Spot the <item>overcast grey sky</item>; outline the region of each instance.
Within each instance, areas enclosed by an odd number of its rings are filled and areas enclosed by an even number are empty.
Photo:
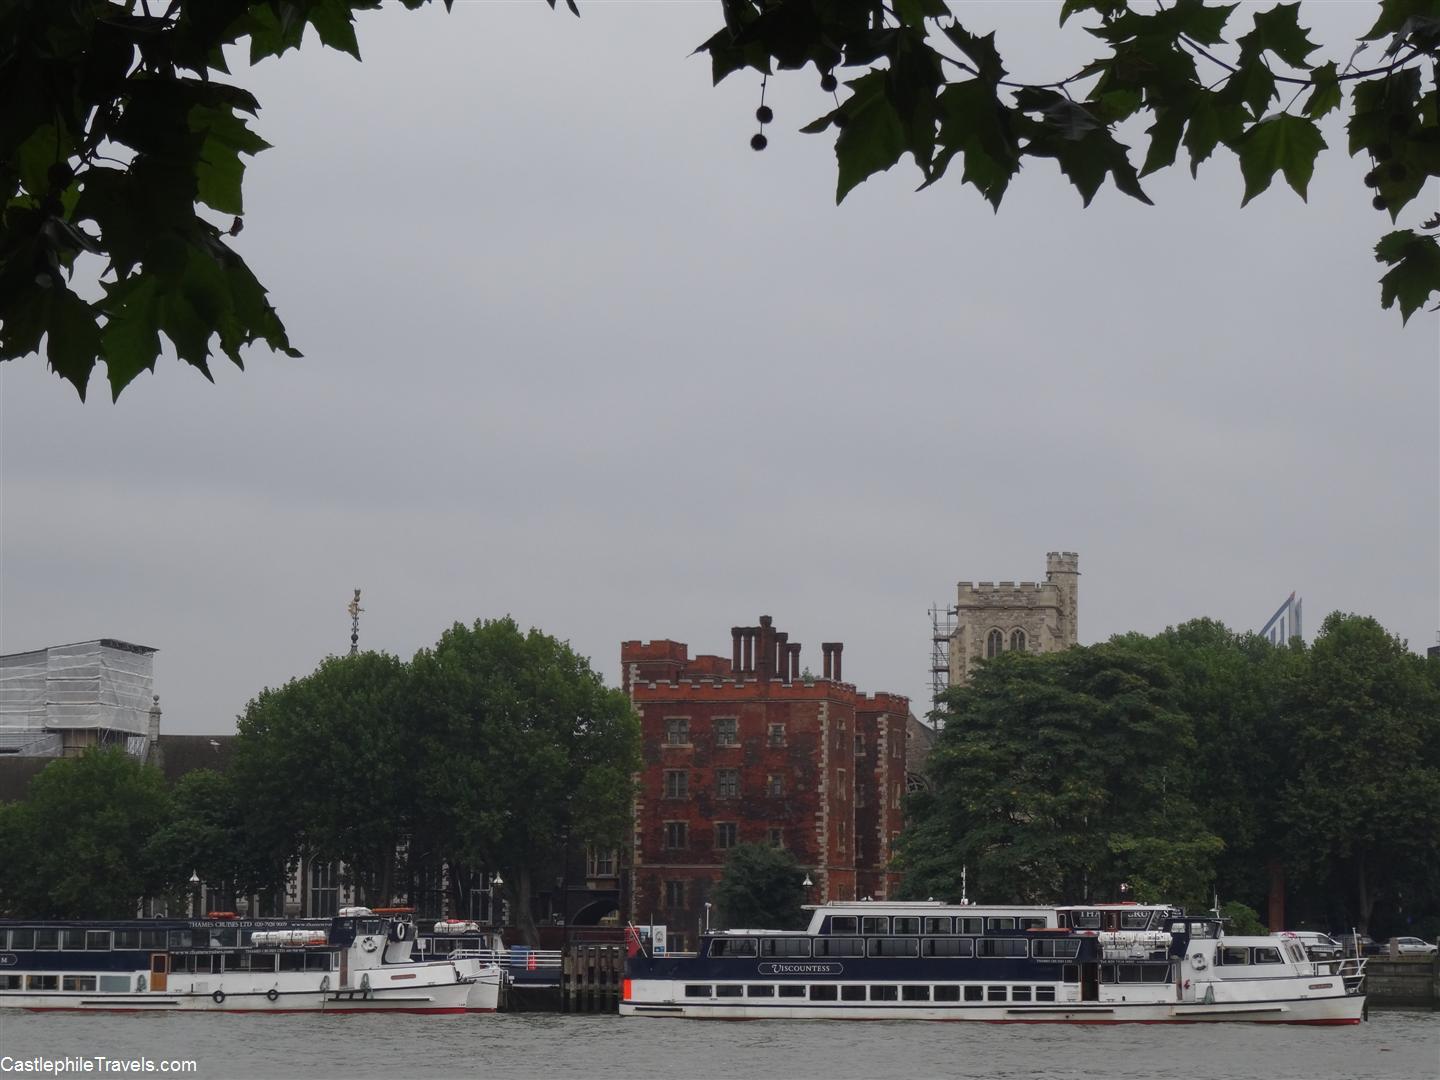
[[[247,171],[245,232],[235,243],[270,291],[303,361],[251,350],[245,373],[217,360],[215,385],[171,359],[111,403],[100,375],[86,405],[36,358],[0,365],[1,652],[110,635],[157,647],[156,682],[170,732],[228,732],[249,698],[348,648],[350,590],[363,588],[362,645],[409,656],[455,622],[507,614],[567,640],[615,684],[620,641],[667,637],[728,655],[730,627],[770,613],[818,671],[820,640],[844,640],[846,679],[929,706],[929,605],[953,602],[956,580],[1041,579],[1047,549],[1081,553],[1081,641],[1208,616],[1256,630],[1293,588],[1304,598],[1309,635],[1331,609],[1368,613],[1422,650],[1440,628],[1440,321],[1380,310],[1373,243],[1392,226],[1373,209],[1336,119],[1305,205],[1280,182],[1242,211],[1239,167],[1223,149],[1193,183],[1186,168],[1146,181],[1154,209],[1104,188],[1088,211],[1049,162],[1029,162],[997,215],[958,175],[921,194],[909,159],[835,206],[832,141],[795,131],[827,107],[813,70],[772,79],[770,149],[750,151],[760,77],[741,73],[712,90],[707,59],[688,55],[721,21],[715,2],[585,3],[579,21],[540,2],[457,2],[454,12],[389,9],[359,17],[363,65],[308,40],[303,52],[237,72],[264,105],[256,129],[273,144]],[[1019,78],[1052,79],[1095,51],[1078,28],[1056,29],[1056,3],[957,6],[972,31],[996,30],[1007,65]],[[1343,60],[1374,18],[1374,3],[1305,4],[1327,56]]]

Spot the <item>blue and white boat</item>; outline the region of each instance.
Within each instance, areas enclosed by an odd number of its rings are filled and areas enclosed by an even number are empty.
[[[1353,1024],[1365,1017],[1364,960],[1313,961],[1294,935],[1239,936],[1227,934],[1216,917],[1188,915],[1172,906],[1127,903],[1074,906],[994,906],[921,902],[851,901],[815,906],[806,931],[730,930],[702,934],[697,954],[659,956],[646,950],[632,927],[620,1011],[625,1016],[743,1019],[772,1018],[896,1019],[1084,1023],[1245,1021],[1316,1024]]]
[[[96,921],[0,920],[0,1006],[36,1010],[131,1011],[193,1010],[247,1012],[369,1012],[454,1013],[495,1010],[498,998],[499,969],[462,954],[418,960],[412,958],[415,928],[408,909],[345,908],[327,923],[240,919],[224,912],[205,919]],[[477,986],[490,988],[472,999]]]

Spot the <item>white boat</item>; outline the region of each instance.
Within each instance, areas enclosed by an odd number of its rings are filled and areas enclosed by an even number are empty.
[[[1251,1021],[1302,1024],[1349,1024],[1365,1018],[1364,960],[1312,961],[1295,935],[1242,936],[1225,934],[1221,920],[1162,905],[1009,906],[858,901],[815,906],[806,931],[729,930],[703,934],[697,954],[660,956],[646,951],[632,927],[620,1007],[621,1015],[728,1019],[785,1018],[958,1020],[1022,1023],[1082,1023]]]
[[[196,1010],[242,1012],[364,1012],[453,1013],[496,1010],[499,973],[495,967],[461,954],[416,961],[412,956],[415,928],[409,909],[346,908],[326,925],[243,920],[222,912],[204,920],[159,920],[111,922],[0,921],[0,1006],[36,1010],[125,1011]]]

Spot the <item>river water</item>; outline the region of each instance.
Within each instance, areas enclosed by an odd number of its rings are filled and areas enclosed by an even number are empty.
[[[0,1078],[25,1074],[6,1071],[7,1059],[76,1058],[150,1062],[158,1077],[162,1061],[193,1060],[199,1068],[185,1075],[209,1078],[483,1078],[487,1080],[540,1077],[695,1080],[881,1080],[937,1077],[1003,1080],[1101,1077],[1112,1080],[1431,1080],[1440,1079],[1440,1012],[1373,1011],[1369,1023],[1345,1027],[1295,1027],[1247,1024],[1086,1026],[892,1022],[768,1021],[737,1023],[570,1015],[506,1014],[452,1016],[164,1014],[31,1014],[6,1009],[0,1016]],[[108,1078],[122,1073],[109,1067],[66,1074]]]

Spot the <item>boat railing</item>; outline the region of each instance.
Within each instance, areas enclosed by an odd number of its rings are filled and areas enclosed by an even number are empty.
[[[446,954],[448,958],[477,960],[487,964],[496,964],[512,973],[531,971],[559,971],[562,966],[562,954],[560,950],[546,950],[515,948],[503,950],[483,949],[462,949]]]

